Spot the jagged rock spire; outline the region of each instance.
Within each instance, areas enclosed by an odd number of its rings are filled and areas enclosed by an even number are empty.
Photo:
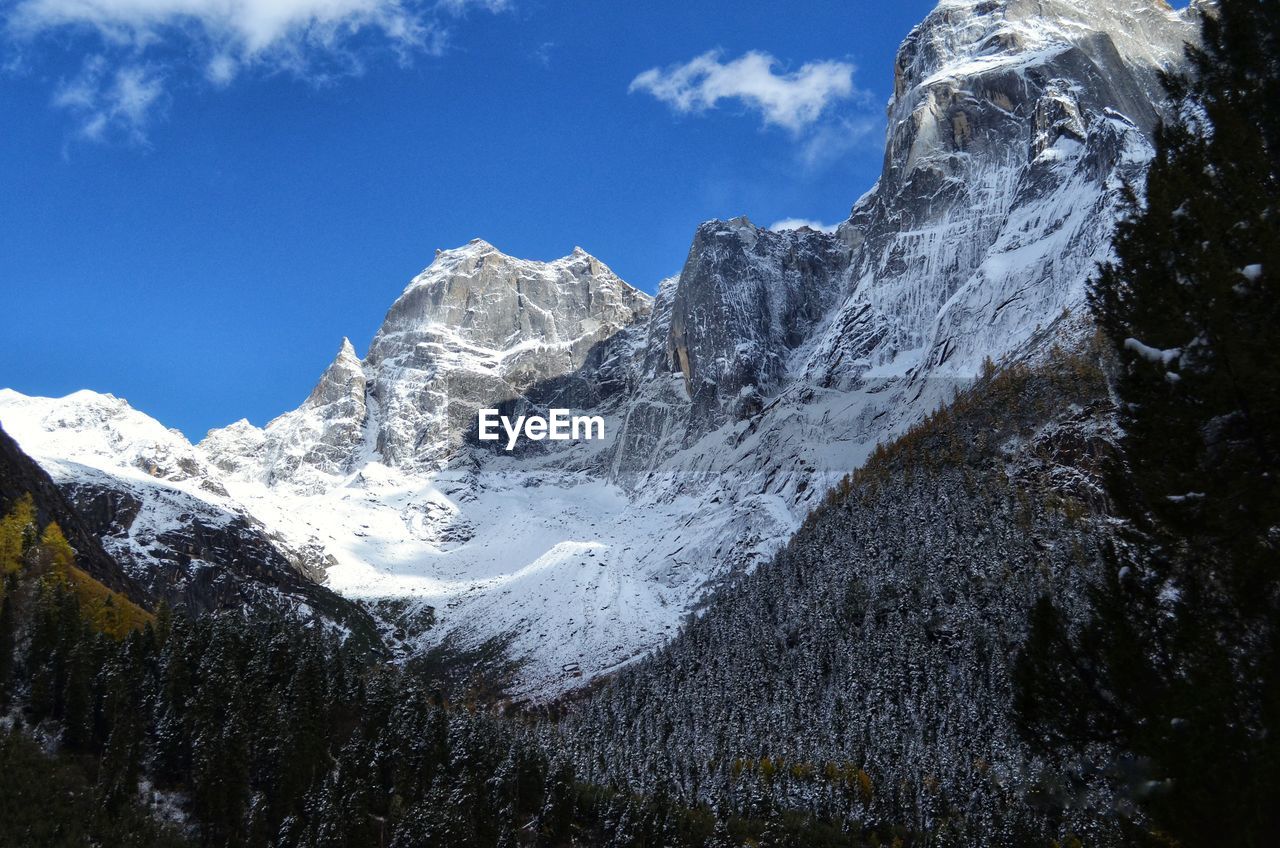
[[[365,378],[362,363],[349,339],[344,337],[336,357],[326,369],[306,402],[307,407],[323,406],[348,400],[363,408],[364,400]]]

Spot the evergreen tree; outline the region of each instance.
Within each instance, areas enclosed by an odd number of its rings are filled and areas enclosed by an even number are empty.
[[[85,752],[90,750],[93,737],[92,710],[94,659],[92,648],[88,641],[82,638],[73,645],[68,652],[61,717],[64,728],[64,742],[71,751]]]
[[[547,777],[545,794],[538,820],[540,839],[539,845],[553,845],[568,836],[574,818],[576,777],[572,761],[562,757],[552,765]]]
[[[10,681],[12,677],[16,630],[15,601],[13,597],[17,584],[16,576],[10,575],[0,575],[0,712],[7,708],[10,698]]]
[[[1204,23],[1202,48],[1190,51],[1192,76],[1167,80],[1180,117],[1160,130],[1144,197],[1117,230],[1115,262],[1103,268],[1091,291],[1091,303],[1121,362],[1118,382],[1127,466],[1115,478],[1116,507],[1132,526],[1132,538],[1111,557],[1110,574],[1095,593],[1091,620],[1072,640],[1048,600],[1036,606],[1029,641],[1017,669],[1019,716],[1030,740],[1051,750],[1061,742],[1106,741],[1149,765],[1134,796],[1150,819],[1140,827],[1148,837],[1163,832],[1184,845],[1269,845],[1280,829],[1280,586],[1280,348],[1274,340],[1280,321],[1280,55],[1280,3],[1269,0],[1223,0]]]
[[[99,771],[97,792],[100,806],[105,810],[112,813],[124,807],[137,791],[142,764],[143,727],[140,715],[133,710],[117,714],[107,740]]]

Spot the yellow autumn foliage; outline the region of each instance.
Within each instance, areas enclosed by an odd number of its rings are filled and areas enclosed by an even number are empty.
[[[65,580],[75,592],[84,618],[96,630],[116,639],[122,639],[130,632],[154,621],[154,615],[135,604],[126,597],[110,589],[75,565],[74,549],[70,545],[56,522],[52,522],[45,528],[39,544],[55,579]]]
[[[60,582],[75,591],[83,615],[94,629],[118,639],[154,620],[154,615],[98,581],[75,564],[75,552],[57,522],[50,522],[36,538],[37,518],[32,496],[26,495],[16,501],[0,522],[0,597],[4,591],[4,579],[30,565],[46,580]]]
[[[15,502],[9,511],[0,521],[0,579],[21,569],[27,539],[32,536],[36,518],[33,500],[30,495],[24,495]]]

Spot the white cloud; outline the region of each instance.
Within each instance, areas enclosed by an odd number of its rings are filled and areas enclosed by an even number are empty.
[[[552,63],[552,56],[553,52],[558,46],[557,42],[548,41],[540,44],[533,52],[533,59],[540,65],[545,68],[549,68]]]
[[[10,28],[24,35],[66,28],[94,29],[114,44],[146,45],[179,29],[225,49],[225,55],[247,60],[276,49],[297,47],[299,42],[308,42],[317,47],[333,46],[352,33],[365,29],[377,30],[393,41],[414,42],[422,38],[424,26],[418,8],[397,0],[19,0],[9,18]]]
[[[145,141],[145,125],[151,113],[161,102],[163,91],[162,79],[154,70],[140,65],[110,66],[102,56],[95,56],[86,61],[78,76],[58,87],[53,99],[54,105],[69,111],[79,119],[81,135],[89,139],[102,140],[112,133],[120,133],[131,141],[140,142]]]
[[[629,92],[645,91],[681,113],[695,113],[714,108],[723,100],[738,100],[761,113],[766,124],[776,125],[798,133],[816,122],[831,103],[853,97],[857,92],[853,83],[854,65],[845,62],[825,61],[807,63],[792,73],[775,73],[778,61],[768,53],[752,51],[725,63],[721,51],[711,51],[682,64],[646,70],[631,82]]]
[[[438,0],[437,6],[442,9],[458,16],[464,15],[473,8],[482,9],[494,13],[510,9],[513,4],[508,0]]]
[[[840,225],[836,224],[827,224],[812,219],[794,218],[788,218],[773,223],[767,229],[780,232],[794,230],[805,227],[822,232],[831,233]]]
[[[448,21],[475,9],[493,12],[507,8],[509,0],[17,0],[4,16],[4,34],[22,48],[92,44],[92,57],[77,78],[61,83],[53,103],[79,115],[85,136],[101,138],[114,128],[140,138],[150,115],[165,100],[162,81],[194,79],[219,87],[229,85],[246,71],[287,72],[305,80],[322,81],[362,70],[361,54],[371,49],[389,49],[405,62],[415,54],[441,54],[447,42]]]

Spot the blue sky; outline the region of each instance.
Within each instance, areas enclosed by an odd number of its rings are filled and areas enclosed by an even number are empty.
[[[302,401],[346,334],[362,354],[391,302],[435,252],[481,236],[512,255],[551,260],[581,245],[642,290],[680,269],[697,222],[743,214],[764,226],[788,217],[837,222],[878,176],[894,51],[932,2],[554,2],[543,0],[0,0],[0,279],[4,300],[0,384],[31,394],[60,395],[83,387],[113,393],[193,438],[244,416],[259,425]]]

